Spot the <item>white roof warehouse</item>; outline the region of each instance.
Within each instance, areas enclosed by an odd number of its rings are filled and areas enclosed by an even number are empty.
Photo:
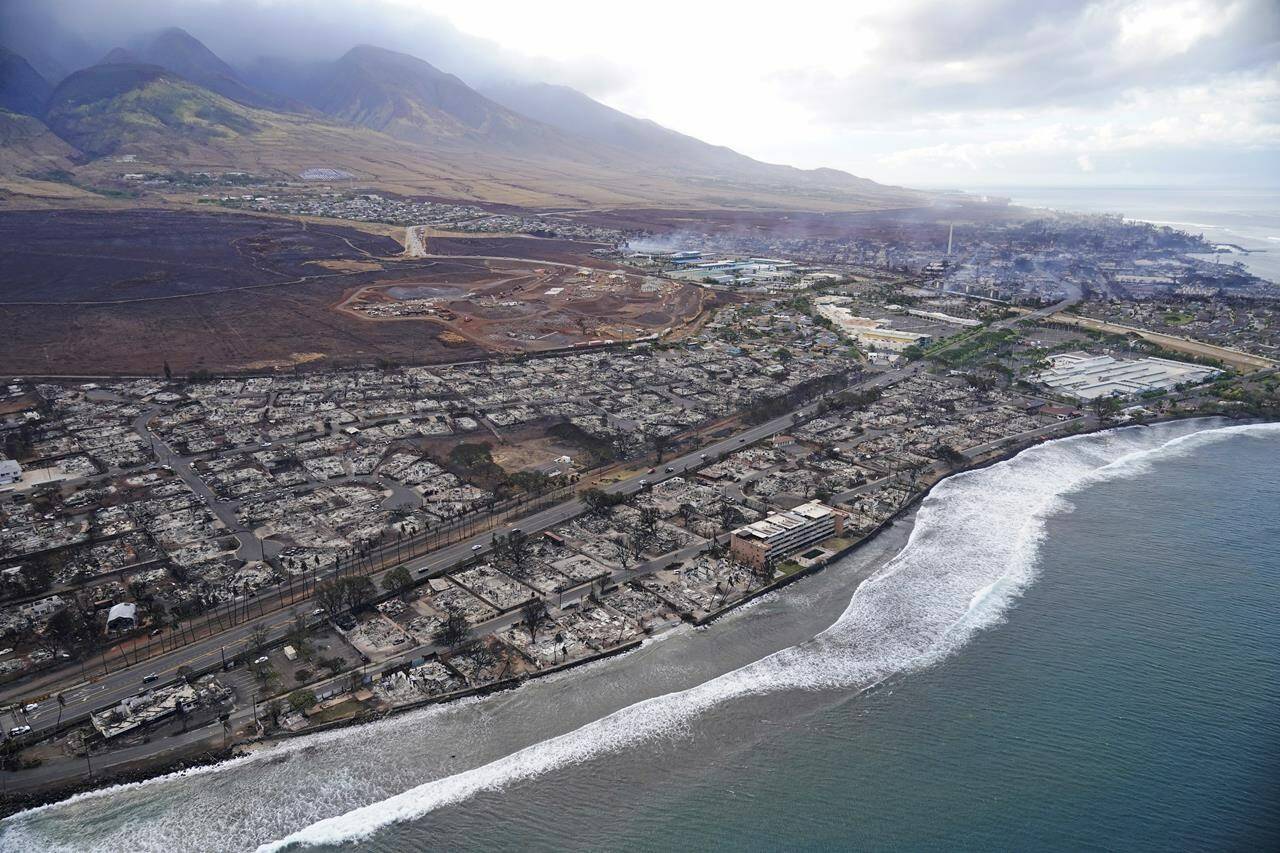
[[[1036,380],[1052,389],[1085,400],[1114,395],[1127,396],[1154,390],[1170,390],[1181,384],[1203,382],[1221,372],[1213,368],[1155,357],[1124,361],[1106,355],[1092,356],[1082,351],[1057,355],[1050,358],[1052,368],[1039,374]]]

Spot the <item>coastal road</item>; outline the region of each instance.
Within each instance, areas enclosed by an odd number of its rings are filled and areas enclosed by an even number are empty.
[[[110,673],[93,682],[72,684],[61,691],[66,704],[61,717],[64,722],[113,705],[144,690],[143,677],[155,673],[158,685],[173,680],[182,666],[199,672],[216,668],[250,647],[255,631],[265,630],[268,644],[277,642],[288,634],[295,612],[310,613],[315,605],[309,602],[289,609],[269,613],[159,656]],[[663,480],[682,475],[716,460],[721,455],[784,432],[817,412],[817,403],[813,403],[714,443],[668,460],[652,474],[637,474],[603,487],[604,491],[615,494],[633,494]],[[482,556],[491,549],[493,532],[485,532],[405,563],[417,579],[436,576],[472,558]],[[582,502],[575,498],[520,519],[516,524],[525,534],[534,534],[566,522],[585,511]],[[918,363],[874,376],[849,388],[858,389],[886,386],[922,369]],[[56,704],[51,697],[40,704],[52,709],[52,713],[41,712],[26,722],[32,726],[32,741],[54,729],[58,718]],[[6,730],[14,725],[7,714],[0,721]],[[371,576],[377,585],[389,569]],[[45,688],[50,695],[58,688]]]
[[[1096,416],[1087,414],[1079,417],[1057,422],[1035,429],[1027,431],[968,448],[963,451],[964,455],[971,459],[1002,447],[1008,446],[1031,439],[1051,437],[1073,425],[1082,424],[1087,428],[1093,427],[1097,422]]]

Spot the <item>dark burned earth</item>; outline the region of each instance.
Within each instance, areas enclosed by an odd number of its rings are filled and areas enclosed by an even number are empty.
[[[6,333],[0,337],[0,373],[7,375],[59,375],[158,374],[167,361],[174,372],[263,369],[297,364],[332,365],[388,360],[429,363],[564,346],[588,340],[626,338],[686,323],[703,309],[702,291],[692,286],[656,290],[640,281],[601,270],[590,278],[578,274],[579,265],[601,266],[589,258],[590,245],[528,238],[431,240],[427,251],[448,257],[404,258],[398,241],[347,227],[224,214],[141,209],[116,211],[17,211],[0,213],[0,304]],[[387,320],[352,308],[364,302],[395,303],[396,294],[442,284],[452,296],[439,313]],[[529,260],[488,260],[467,254]]]

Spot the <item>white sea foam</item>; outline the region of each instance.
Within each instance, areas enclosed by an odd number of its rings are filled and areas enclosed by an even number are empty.
[[[392,823],[414,819],[467,798],[673,733],[716,705],[747,695],[801,689],[865,689],[889,677],[933,664],[954,652],[978,631],[1001,620],[1007,608],[1033,578],[1045,518],[1061,507],[1061,496],[1098,480],[1141,474],[1156,456],[1189,452],[1206,443],[1243,433],[1272,434],[1278,425],[1245,425],[1184,434],[1152,445],[1146,428],[1123,429],[1104,436],[1065,439],[1037,447],[1006,463],[957,476],[939,486],[921,508],[913,534],[900,554],[860,587],[839,619],[810,641],[783,650],[697,686],[642,701],[579,728],[465,772],[427,782],[395,796],[316,823],[258,849],[269,852],[297,845],[335,844],[361,839]]]
[[[472,721],[457,731],[484,743],[489,716],[469,707],[446,706],[367,726],[296,741],[253,758],[131,786],[120,786],[17,815],[0,823],[0,850],[84,849],[87,836],[96,850],[189,850],[242,849],[281,835],[260,849],[353,841],[397,821],[410,820],[473,796],[683,730],[703,713],[742,696],[801,689],[862,690],[895,675],[933,664],[960,648],[975,632],[997,623],[1033,577],[1046,517],[1071,508],[1064,496],[1097,479],[1138,476],[1158,456],[1192,452],[1203,444],[1241,433],[1276,434],[1275,424],[1211,429],[1203,423],[1130,429],[1046,443],[998,465],[954,477],[939,486],[922,505],[910,539],[900,554],[863,583],[840,618],[818,636],[691,688],[648,699],[488,763],[420,784],[423,771],[416,760],[379,764],[377,780],[350,757],[384,752],[389,741],[401,742],[430,718]],[[306,796],[286,795],[313,765],[324,768],[308,781]],[[256,799],[257,808],[244,807],[245,796]],[[297,752],[319,747],[315,758]]]

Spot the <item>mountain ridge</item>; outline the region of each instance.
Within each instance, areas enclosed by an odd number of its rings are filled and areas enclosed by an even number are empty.
[[[479,90],[421,58],[371,45],[357,45],[332,62],[301,63],[267,58],[240,73],[187,32],[172,27],[126,48],[114,49],[98,64],[72,73],[50,92],[40,117],[51,130],[92,160],[127,152],[163,168],[262,168],[294,174],[315,166],[331,167],[404,191],[493,202],[568,205],[616,205],[820,209],[865,209],[919,205],[928,199],[923,193],[886,186],[834,169],[807,170],[761,162],[726,147],[710,144],[609,107],[572,88],[542,84],[512,84]]]

